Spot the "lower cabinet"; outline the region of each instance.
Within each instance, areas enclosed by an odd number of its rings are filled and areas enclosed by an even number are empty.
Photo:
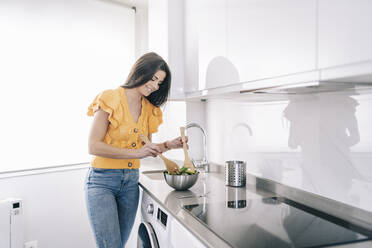
[[[206,246],[204,245],[191,233],[176,220],[172,219],[170,235],[170,247],[175,248],[205,248]]]

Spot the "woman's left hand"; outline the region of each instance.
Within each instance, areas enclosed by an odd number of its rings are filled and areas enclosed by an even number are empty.
[[[167,146],[172,149],[182,148],[183,146],[182,138],[180,137],[178,137],[172,140],[168,141],[167,142]],[[187,145],[188,139],[187,135],[185,138],[186,145]]]

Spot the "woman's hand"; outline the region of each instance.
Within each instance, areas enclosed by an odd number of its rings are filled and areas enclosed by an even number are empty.
[[[182,138],[180,137],[178,137],[174,139],[166,142],[166,145],[171,149],[173,149],[182,148],[183,146]],[[187,145],[188,139],[187,135],[185,138],[186,145]]]
[[[147,143],[149,144],[146,144],[142,147],[139,149],[134,149],[135,154],[136,152],[136,157],[140,159],[143,158],[150,156],[155,157],[161,154],[161,150],[156,144],[152,143]]]

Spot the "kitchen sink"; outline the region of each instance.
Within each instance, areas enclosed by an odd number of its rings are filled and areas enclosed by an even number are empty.
[[[150,170],[146,171],[143,171],[142,174],[153,180],[164,180],[164,178],[163,171],[165,170]]]

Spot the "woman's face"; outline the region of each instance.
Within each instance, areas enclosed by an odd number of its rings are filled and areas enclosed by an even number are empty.
[[[141,95],[146,96],[148,96],[153,92],[159,89],[159,85],[162,83],[166,76],[166,74],[164,71],[160,70],[159,70],[153,75],[152,79],[143,85],[139,87],[138,88],[139,91]]]

